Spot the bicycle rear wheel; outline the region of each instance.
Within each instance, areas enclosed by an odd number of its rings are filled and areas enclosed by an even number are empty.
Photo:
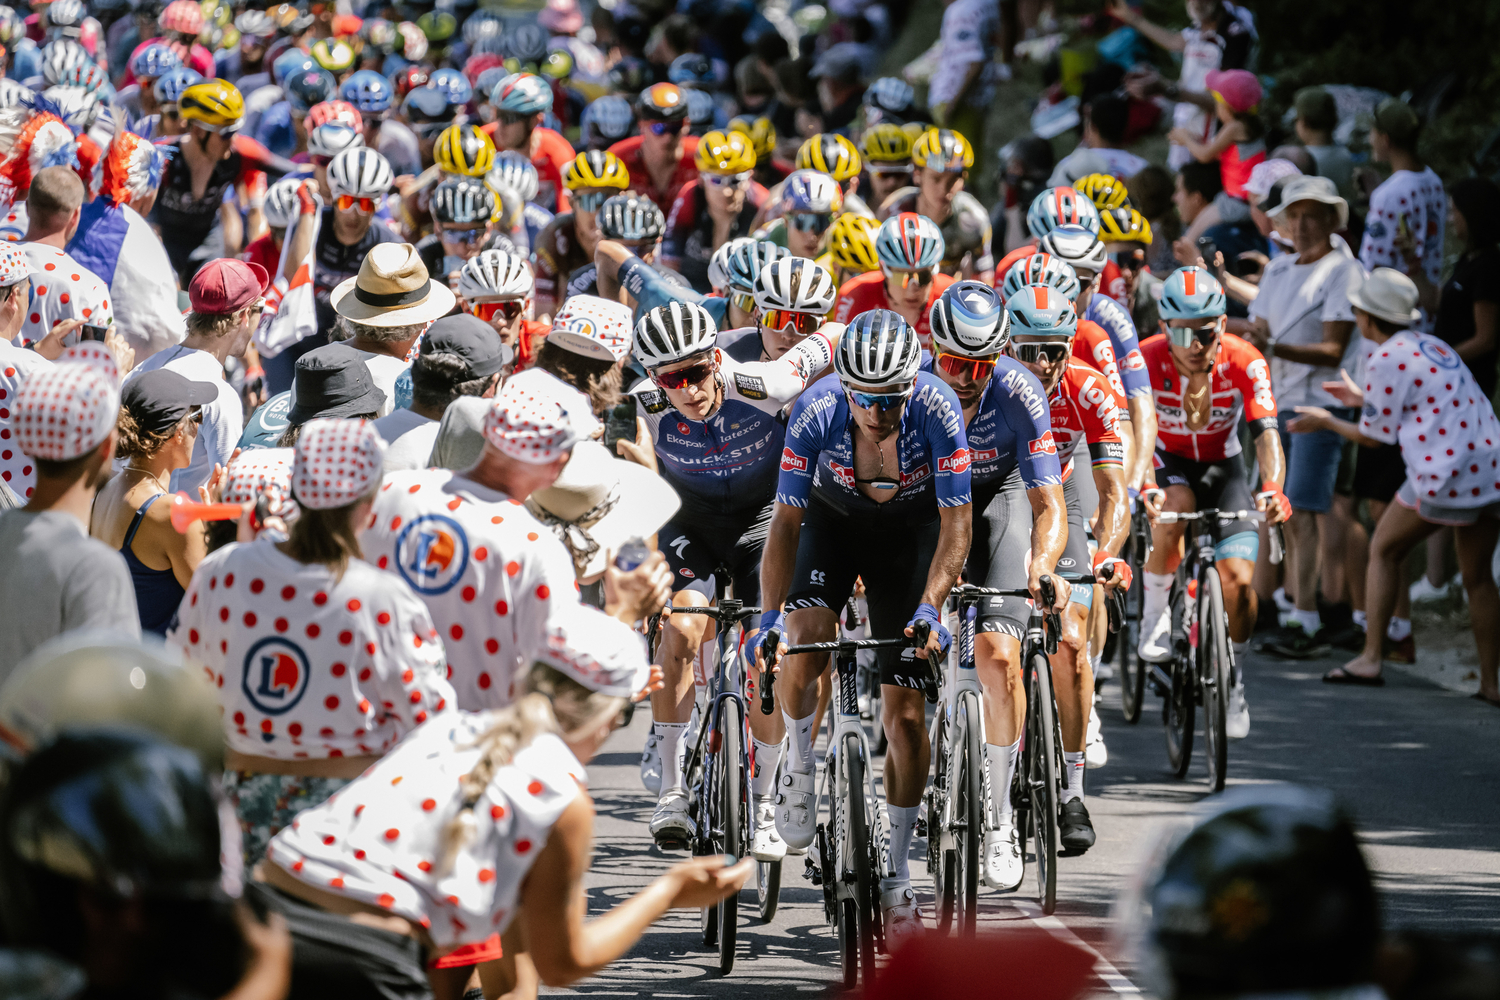
[[[1229,690],[1229,650],[1221,581],[1216,568],[1210,567],[1203,575],[1199,614],[1199,666],[1202,691],[1204,747],[1211,792],[1223,791],[1227,775],[1227,743],[1226,715]]]
[[[958,704],[961,757],[953,780],[955,857],[954,884],[958,935],[972,937],[976,932],[978,887],[984,829],[983,763],[978,700],[972,695],[965,695]]]
[[[844,803],[847,819],[846,861],[853,868],[855,897],[853,901],[857,918],[859,964],[864,970],[866,984],[873,982],[875,967],[875,921],[879,914],[879,883],[874,871],[869,819],[866,809],[865,763],[856,738],[846,737],[842,747],[845,772]]]
[[[1050,665],[1044,653],[1035,649],[1032,654],[1032,685],[1028,693],[1027,740],[1030,751],[1030,772],[1027,776],[1030,805],[1030,818],[1033,826],[1038,884],[1038,900],[1045,915],[1053,914],[1056,906],[1056,870],[1059,835],[1059,800],[1058,790],[1061,773],[1058,765],[1059,751]]]
[[[1128,723],[1137,724],[1141,715],[1147,666],[1139,657],[1139,641],[1143,602],[1143,555],[1144,542],[1134,534],[1130,562],[1134,574],[1133,581],[1125,596],[1124,618],[1117,639],[1117,671],[1119,676],[1122,714]]]
[[[1190,765],[1194,732],[1194,719],[1196,695],[1196,664],[1192,661],[1197,652],[1191,648],[1186,657],[1175,655],[1169,666],[1172,672],[1171,686],[1163,707],[1168,759],[1176,777],[1181,778],[1185,776]],[[1174,599],[1173,620],[1176,621],[1186,599],[1185,595],[1176,595]]]
[[[743,855],[745,845],[744,834],[745,810],[741,746],[743,721],[734,700],[724,700],[719,723],[722,743],[716,758],[719,768],[719,820],[722,829],[710,831],[710,836],[722,853],[738,859]],[[735,957],[738,894],[734,893],[718,903],[720,974],[727,975],[732,971]]]

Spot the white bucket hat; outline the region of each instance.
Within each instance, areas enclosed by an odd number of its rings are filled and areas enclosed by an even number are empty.
[[[1417,307],[1419,292],[1413,280],[1405,274],[1392,268],[1380,267],[1367,276],[1359,286],[1348,291],[1348,300],[1352,306],[1385,321],[1405,327],[1421,319],[1421,311]]]
[[[1265,208],[1267,215],[1276,220],[1292,204],[1299,201],[1315,201],[1336,207],[1338,221],[1337,228],[1342,229],[1348,224],[1349,207],[1347,201],[1338,195],[1334,181],[1326,177],[1314,176],[1298,176],[1284,181],[1279,204]]]

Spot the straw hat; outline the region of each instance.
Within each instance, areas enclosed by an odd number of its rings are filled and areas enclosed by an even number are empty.
[[[455,305],[455,295],[444,284],[432,281],[415,247],[408,243],[380,243],[373,247],[362,262],[358,275],[339,284],[332,293],[331,302],[338,315],[367,326],[386,327],[413,325],[433,321],[449,313]]]

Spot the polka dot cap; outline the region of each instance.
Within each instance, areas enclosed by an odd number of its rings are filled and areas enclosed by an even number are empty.
[[[119,395],[114,381],[98,368],[87,364],[67,363],[36,373],[24,381],[17,391],[12,419],[16,442],[22,452],[35,458],[54,461],[67,461],[84,455],[107,438],[117,419],[120,406]]]
[[[518,460],[536,464],[547,464],[568,454],[577,439],[577,434],[564,404],[535,385],[520,387],[507,385],[497,397],[485,420],[483,432],[487,441],[502,453]]]
[[[299,512],[298,504],[291,498],[292,479],[295,451],[291,448],[255,449],[244,452],[229,467],[222,498],[226,502],[238,504],[258,501],[262,494],[268,499],[268,515],[280,517],[289,524]]]
[[[575,295],[568,298],[553,318],[553,325],[547,339],[575,353],[618,362],[629,354],[632,348],[633,327],[631,309],[624,304],[589,295]]]
[[[113,352],[103,344],[95,341],[83,341],[64,350],[58,359],[57,364],[77,363],[93,368],[105,376],[117,389],[121,386],[122,379],[117,360]]]
[[[346,419],[316,419],[306,422],[296,443],[292,479],[295,498],[302,506],[313,509],[332,509],[348,505],[368,495],[381,478],[384,446],[370,421]]]
[[[0,243],[0,286],[8,287],[15,284],[30,274],[32,269],[28,256],[20,247],[9,243]]]

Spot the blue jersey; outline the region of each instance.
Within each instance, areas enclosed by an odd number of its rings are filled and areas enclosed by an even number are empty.
[[[1116,356],[1119,377],[1127,398],[1150,397],[1152,391],[1150,379],[1132,318],[1125,308],[1109,297],[1095,292],[1082,318],[1097,324],[1105,330],[1109,337]]]
[[[698,304],[708,312],[718,326],[723,327],[727,313],[728,300],[722,297],[706,295],[683,283],[674,282],[638,258],[632,257],[620,265],[618,279],[621,285],[636,301],[634,316],[637,320],[650,309],[676,301]]]
[[[554,219],[554,214],[543,207],[531,202],[527,202],[523,210],[522,219],[526,242],[526,246],[517,249],[528,250],[537,246],[539,233]],[[511,236],[513,242],[517,242],[516,237],[520,235],[519,231]]]
[[[920,371],[896,432],[899,489],[895,498],[880,504],[859,491],[855,478],[851,418],[847,396],[837,374],[821,379],[799,397],[790,414],[781,460],[776,498],[779,503],[805,508],[813,491],[843,508],[865,510],[883,509],[916,512],[936,506],[950,507],[971,503],[970,454],[960,404],[950,388],[934,375]]]
[[[1021,363],[1007,356],[1001,356],[982,394],[977,411],[965,428],[971,456],[971,481],[976,490],[985,485],[999,485],[1018,467],[1025,489],[1062,484],[1061,467],[1054,447],[1047,449],[1051,424],[1048,400],[1040,381]],[[924,352],[923,371],[932,371],[931,357]]]

